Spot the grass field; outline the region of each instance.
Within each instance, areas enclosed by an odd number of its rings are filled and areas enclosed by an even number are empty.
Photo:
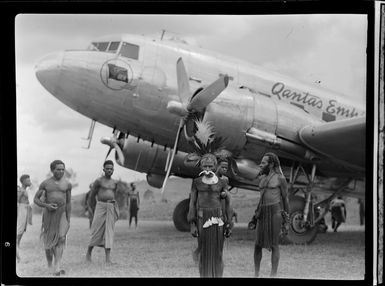
[[[199,277],[198,267],[193,263],[191,252],[196,246],[196,240],[188,233],[183,233],[176,230],[171,220],[174,207],[181,200],[188,197],[189,185],[183,180],[178,179],[169,181],[166,195],[168,203],[160,203],[160,192],[154,191],[154,201],[142,201],[139,212],[139,225],[137,229],[133,227],[128,228],[128,220],[120,220],[116,223],[114,247],[111,252],[113,261],[118,264],[108,267],[104,262],[104,250],[96,247],[93,252],[93,260],[91,264],[85,262],[85,255],[89,238],[88,219],[81,217],[72,217],[70,229],[67,238],[67,243],[63,259],[63,267],[67,272],[67,277]],[[278,277],[304,279],[326,279],[357,280],[364,279],[365,269],[365,237],[364,226],[358,226],[358,208],[356,200],[347,200],[348,217],[346,223],[342,225],[337,233],[328,232],[324,234],[319,234],[313,243],[307,246],[293,245],[280,245],[280,261]],[[232,202],[239,215],[239,221],[234,227],[232,237],[225,242],[224,253],[224,277],[253,277],[253,253],[255,232],[247,230],[247,223],[258,202],[259,194],[248,191],[241,191],[232,195]],[[22,261],[16,265],[17,273],[20,277],[42,277],[49,276],[43,248],[39,241],[41,215],[35,213],[32,224],[22,238],[20,253]],[[268,277],[270,272],[270,252],[264,249],[261,268],[261,277]],[[141,197],[148,186],[144,184],[137,184]],[[330,226],[330,216],[326,216],[326,220]]]
[[[67,276],[74,277],[199,277],[198,269],[194,264],[190,253],[196,246],[196,241],[189,234],[176,231],[172,223],[167,221],[140,221],[137,229],[128,227],[128,220],[119,220],[116,225],[115,245],[112,251],[112,259],[118,264],[114,266],[106,266],[104,262],[104,249],[95,247],[93,254],[93,262],[89,264],[85,262],[85,254],[89,237],[88,221],[84,218],[72,218],[70,230],[67,237],[67,246],[64,253],[63,262],[63,267],[67,272]],[[279,277],[291,278],[324,279],[363,279],[365,262],[364,257],[365,248],[363,227],[357,226],[342,225],[339,233],[333,233],[319,234],[315,242],[309,246],[289,245],[280,246],[281,256],[279,270]],[[225,264],[224,277],[253,277],[253,259],[254,231],[246,230],[246,223],[240,223],[235,226],[232,237],[225,242],[224,257]],[[21,243],[21,252],[22,262],[17,264],[17,275],[23,277],[48,276],[44,253],[39,241],[40,224],[34,223],[25,234]],[[261,277],[267,277],[270,270],[270,253],[264,249],[261,271]],[[35,216],[34,221],[40,221],[40,216]]]

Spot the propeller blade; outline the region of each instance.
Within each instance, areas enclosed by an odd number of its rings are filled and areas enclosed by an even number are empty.
[[[206,107],[226,88],[228,84],[229,78],[227,75],[219,77],[216,81],[215,81],[208,86],[191,99],[190,103],[188,104],[187,109],[188,111],[192,111],[201,112]]]
[[[177,61],[176,71],[177,73],[178,94],[180,100],[183,105],[186,106],[188,102],[191,95],[190,92],[189,81],[185,67],[182,58],[179,58]]]
[[[181,132],[181,131],[183,128],[184,123],[184,119],[182,117],[180,120],[178,131],[175,140],[174,146],[172,152],[171,158],[169,162],[167,170],[164,181],[163,180],[162,190],[161,188],[162,201],[165,201],[165,198],[164,193],[167,182],[171,169],[175,155]]]
[[[102,137],[100,141],[103,144],[110,146],[105,159],[106,160],[113,148],[114,149],[115,149],[117,156],[116,160],[120,165],[124,165],[124,161],[125,161],[123,152],[121,148],[118,143],[118,139],[116,138],[116,133],[114,133],[115,136],[111,137]],[[122,139],[125,137],[123,136],[124,137],[120,139]]]
[[[104,161],[106,161],[108,156],[109,156],[109,155],[113,148],[113,146],[111,146],[108,151]]]

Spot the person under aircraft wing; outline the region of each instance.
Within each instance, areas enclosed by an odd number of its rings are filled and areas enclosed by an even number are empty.
[[[366,117],[355,117],[347,119],[325,123],[318,125],[309,125],[302,128],[299,132],[299,137],[303,144],[314,151],[337,160],[348,165],[352,165],[359,168],[365,168],[365,157],[366,123]]]

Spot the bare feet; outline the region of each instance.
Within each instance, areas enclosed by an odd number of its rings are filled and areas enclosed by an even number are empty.
[[[87,262],[91,262],[91,256],[88,252],[86,255],[86,260]]]
[[[110,261],[112,260],[106,260],[106,265],[108,266],[117,265],[117,263],[115,262]]]

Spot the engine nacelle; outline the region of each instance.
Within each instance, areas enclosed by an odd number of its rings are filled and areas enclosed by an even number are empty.
[[[165,177],[165,175],[156,174],[148,173],[146,177],[148,184],[153,187],[157,188],[161,188],[163,184]]]
[[[241,159],[237,159],[235,160],[238,171],[238,175],[246,179],[252,180],[255,179],[260,172],[260,168],[258,164],[257,163],[253,161],[248,159],[243,158]]]
[[[122,166],[135,171],[148,174],[147,178],[149,185],[156,187],[161,187],[166,173],[166,163],[168,164],[171,158],[171,150],[168,148],[166,149],[162,146],[146,141],[140,140],[140,143],[136,137],[129,136],[125,141],[122,150],[124,157],[124,165],[120,164],[117,159],[117,163]],[[196,175],[192,173],[197,170],[190,169],[184,165],[184,159],[187,154],[179,150],[175,155],[170,174],[172,174],[183,177]]]

